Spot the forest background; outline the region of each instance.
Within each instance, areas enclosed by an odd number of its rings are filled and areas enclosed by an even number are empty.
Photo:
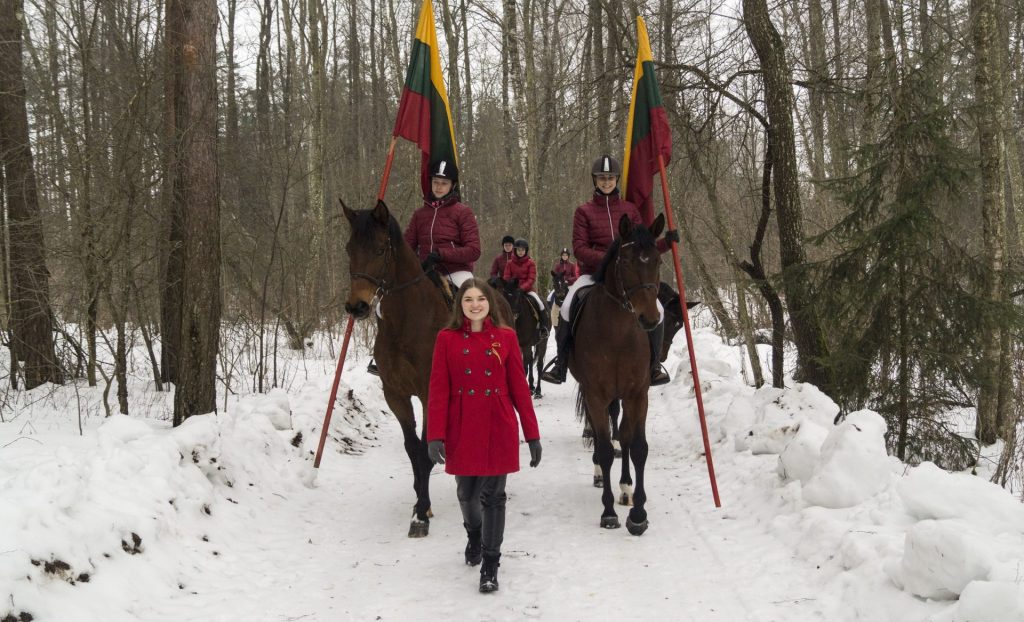
[[[1022,157],[1024,5],[1020,1],[744,0],[740,3],[600,0],[437,0],[435,17],[460,158],[462,196],[477,214],[484,251],[476,271],[482,275],[505,233],[528,237],[545,284],[547,266],[570,241],[572,211],[590,195],[589,163],[600,153],[622,154],[636,47],[635,16],[646,18],[675,148],[668,181],[680,230],[688,294],[710,307],[722,338],[747,346],[753,384],[782,384],[784,369],[824,390],[846,412],[869,406],[887,418],[889,451],[907,461],[931,460],[952,470],[972,466],[983,444],[1004,442],[995,478],[1005,486],[1019,481],[1024,455],[1018,436],[1024,410],[1020,298],[1024,192]],[[127,353],[140,339],[147,346],[155,386],[176,385],[174,422],[215,408],[217,389],[266,391],[277,384],[277,348],[303,348],[314,332],[339,326],[348,283],[344,245],[349,234],[336,201],[370,208],[380,181],[420,4],[406,0],[164,0],[0,0],[0,158],[3,163],[0,313],[12,361],[4,371],[10,392],[50,382],[77,381],[116,387],[118,410],[128,413]],[[402,224],[420,203],[416,147],[400,142],[386,201]],[[233,379],[224,343],[256,359],[251,377]],[[771,378],[763,378],[754,342],[772,342]]]

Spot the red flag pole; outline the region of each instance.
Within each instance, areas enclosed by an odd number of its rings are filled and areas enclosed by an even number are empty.
[[[333,383],[328,404],[317,451],[314,462],[314,468],[319,468],[333,410],[338,390],[343,369],[343,364],[346,357],[348,347],[353,329],[354,321],[354,317],[349,314],[341,351],[337,365]]]
[[[349,315],[332,387],[323,424],[319,443],[314,462],[314,468],[319,468],[336,399],[347,351],[354,325],[354,316]],[[383,200],[386,190],[394,157],[397,140],[397,136],[393,136],[390,143],[377,199]]]
[[[698,373],[688,311],[686,303],[686,295],[677,243],[673,241],[671,245],[673,258],[673,263],[678,287],[691,368],[706,459],[715,506],[721,507],[715,474],[703,404],[701,388]],[[668,189],[666,172],[663,155],[659,153],[658,160],[668,228],[675,229],[673,214]]]

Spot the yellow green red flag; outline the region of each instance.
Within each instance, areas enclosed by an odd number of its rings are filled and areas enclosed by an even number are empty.
[[[421,8],[403,91],[393,135],[417,143],[422,153],[421,182],[424,196],[429,196],[430,190],[429,164],[443,159],[458,164],[450,109],[439,59],[437,38],[431,0],[424,0]]]
[[[637,17],[637,32],[638,48],[628,120],[621,188],[625,198],[637,206],[645,224],[650,225],[654,219],[651,197],[653,186],[653,176],[659,173],[659,154],[663,158],[665,166],[670,162],[672,148],[671,133],[655,76],[653,59],[645,23],[641,17]]]

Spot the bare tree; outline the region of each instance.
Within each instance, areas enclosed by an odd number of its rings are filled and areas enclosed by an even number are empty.
[[[49,274],[45,262],[45,248],[29,132],[22,54],[23,6],[21,0],[0,0],[0,160],[3,164],[7,204],[10,258],[12,316],[12,360],[24,361],[25,387],[31,389],[47,382],[62,382],[62,374],[55,355],[49,294]]]

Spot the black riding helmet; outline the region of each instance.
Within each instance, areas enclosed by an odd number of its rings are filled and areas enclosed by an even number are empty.
[[[529,252],[529,244],[527,240],[523,238],[519,238],[514,241],[514,248],[520,248],[524,249],[525,253],[528,254]]]
[[[513,236],[509,235],[506,235],[502,238],[501,243],[503,245],[507,243],[508,244],[514,244],[515,240]]]
[[[571,256],[571,254],[568,248],[563,248],[561,251],[560,255],[564,255]]]
[[[597,186],[597,181],[596,177],[599,175],[613,175],[618,178],[621,177],[622,171],[621,164],[614,158],[608,155],[602,155],[593,162],[592,169],[592,181],[597,192],[604,194]],[[616,187],[608,194],[614,194],[618,192],[618,180],[616,180]]]
[[[455,163],[447,160],[438,160],[430,164],[430,175],[432,178],[436,177],[450,180],[454,184],[458,184],[458,170]]]

